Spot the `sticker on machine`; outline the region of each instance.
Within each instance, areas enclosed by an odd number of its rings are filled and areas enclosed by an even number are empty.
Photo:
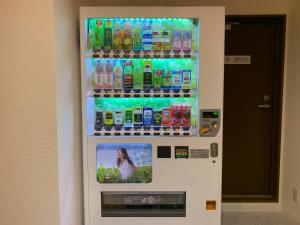
[[[190,149],[190,158],[209,158],[209,149]]]

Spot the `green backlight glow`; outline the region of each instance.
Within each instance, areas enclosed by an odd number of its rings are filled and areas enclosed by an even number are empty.
[[[101,36],[105,33],[105,29],[113,30],[117,29],[124,30],[128,29],[128,30],[132,31],[132,34],[138,33],[140,38],[141,33],[144,29],[144,27],[148,27],[148,29],[154,31],[158,31],[161,33],[164,31],[170,31],[171,33],[174,31],[183,31],[183,30],[192,32],[192,46],[191,46],[194,51],[197,51],[198,47],[198,26],[199,24],[198,19],[188,18],[87,18],[88,26],[88,31],[92,33],[97,30],[97,38],[100,43]],[[141,32],[135,32],[139,30]]]
[[[151,61],[152,67],[152,75],[156,69],[160,69],[165,70],[163,69],[176,70],[190,70],[192,71],[191,80],[191,88],[196,90],[197,86],[197,59],[193,58],[174,58],[172,59],[123,59],[126,60],[132,60],[134,65],[137,63],[139,63],[142,70],[141,72],[141,76],[143,76],[142,73],[144,68],[143,67],[143,62],[146,61]],[[95,60],[108,60],[106,59],[94,59],[93,57],[92,62],[92,74],[91,87],[95,88],[95,76],[94,72],[95,66]],[[141,80],[143,80],[143,77],[141,77]]]
[[[95,109],[98,110],[104,110],[102,111],[109,110],[123,110],[129,108],[146,107],[150,107],[154,109],[155,110],[159,110],[163,108],[169,108],[173,105],[190,105],[192,108],[191,115],[192,113],[192,125],[196,127],[197,121],[197,102],[195,97],[193,98],[121,98],[96,98],[95,101]]]

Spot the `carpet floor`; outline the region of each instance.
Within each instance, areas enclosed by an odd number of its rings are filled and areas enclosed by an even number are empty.
[[[222,215],[222,225],[300,225],[296,223],[297,222],[292,221],[288,218],[282,213],[278,212],[223,212]]]

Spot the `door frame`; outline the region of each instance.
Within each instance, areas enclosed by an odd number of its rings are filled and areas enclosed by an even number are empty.
[[[222,201],[225,202],[278,202],[279,198],[280,163],[281,140],[282,120],[283,94],[284,66],[285,47],[286,29],[286,15],[227,15],[226,18],[226,24],[235,24],[241,21],[244,22],[264,22],[262,23],[271,22],[276,25],[276,35],[274,61],[274,83],[272,97],[273,95],[272,102],[273,112],[272,119],[272,123],[271,162],[271,180],[269,189],[269,193],[262,195],[222,195]]]

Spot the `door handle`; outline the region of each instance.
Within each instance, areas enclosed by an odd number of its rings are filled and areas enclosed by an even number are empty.
[[[270,109],[271,107],[271,105],[267,103],[259,105],[258,104],[258,108],[261,109]]]

